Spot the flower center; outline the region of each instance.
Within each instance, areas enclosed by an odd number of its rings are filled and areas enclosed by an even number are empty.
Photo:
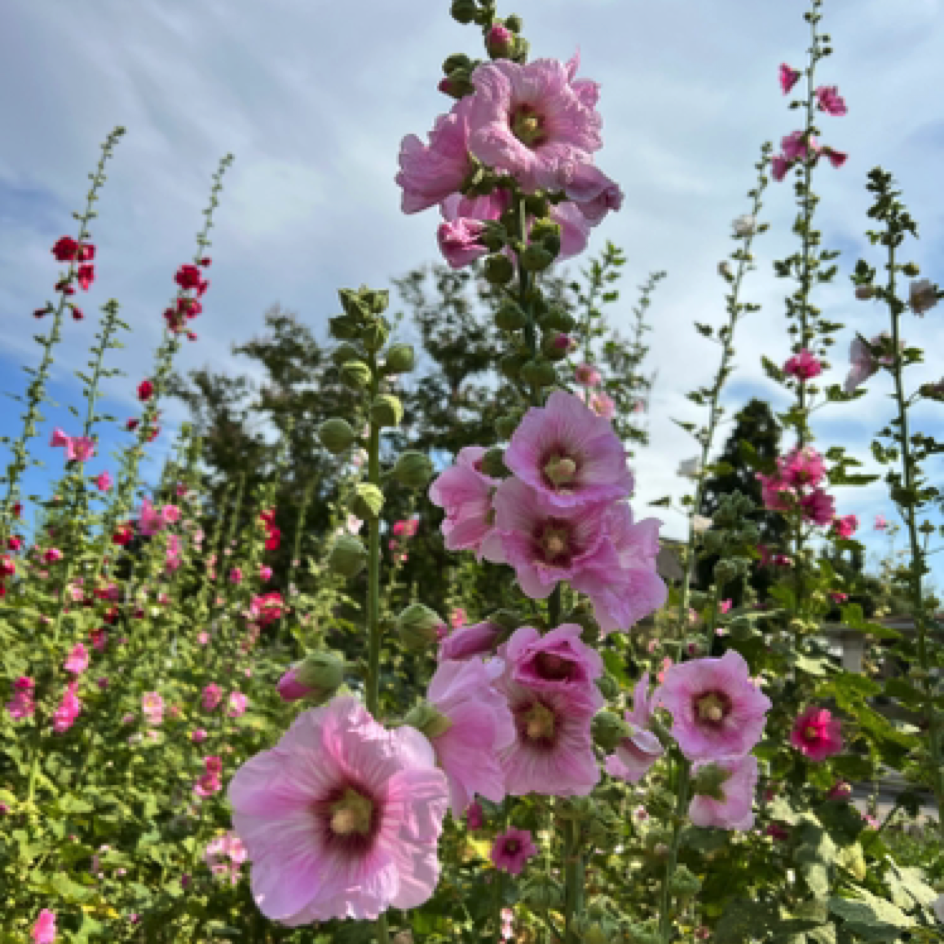
[[[331,806],[330,828],[336,836],[349,836],[353,834],[366,837],[370,830],[373,810],[373,803],[365,796],[352,788],[347,788],[341,798]]]
[[[701,721],[714,725],[720,724],[730,711],[731,705],[730,700],[722,693],[712,692],[697,699],[696,704],[697,713]]]
[[[532,740],[546,740],[553,737],[555,729],[555,716],[552,710],[537,701],[529,710],[525,716],[525,735]]]
[[[528,147],[536,147],[543,143],[546,139],[543,117],[536,113],[531,105],[523,104],[518,107],[511,117],[510,125],[512,132],[516,138]]]
[[[565,455],[551,457],[545,465],[543,470],[547,479],[556,487],[572,483],[576,475],[577,465],[573,459]]]
[[[506,853],[512,855],[516,854],[519,850],[519,842],[514,839],[505,840],[504,847]]]
[[[555,681],[569,679],[573,670],[573,663],[568,659],[552,653],[542,652],[535,658],[535,667],[538,673],[543,679]]]
[[[541,539],[541,545],[547,563],[555,563],[567,556],[570,534],[568,529],[549,524],[544,530]]]
[[[813,726],[808,726],[805,728],[804,735],[805,739],[811,741],[817,740],[819,737],[819,729]]]

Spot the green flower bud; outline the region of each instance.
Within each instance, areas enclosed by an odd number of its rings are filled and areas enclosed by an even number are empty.
[[[370,385],[372,375],[369,367],[365,362],[358,360],[350,360],[343,364],[340,369],[340,373],[342,381],[345,385],[354,389],[362,389]]]
[[[333,350],[331,356],[333,363],[339,367],[348,361],[360,358],[362,353],[353,345],[346,343],[342,343]]]
[[[722,803],[725,798],[722,785],[731,777],[731,773],[715,763],[710,763],[700,767],[693,781],[693,792],[700,795],[704,795]]]
[[[436,612],[422,604],[416,603],[409,606],[401,612],[396,621],[396,630],[401,641],[409,651],[423,651],[438,642],[441,628],[445,624]]]
[[[361,287],[360,293],[371,314],[379,316],[385,312],[389,305],[389,292],[386,290],[374,290]]]
[[[557,372],[553,365],[545,360],[535,359],[527,362],[521,369],[521,377],[524,382],[535,387],[542,387],[549,386],[555,383],[557,379]]]
[[[369,317],[371,313],[370,308],[363,298],[360,290],[340,289],[338,293],[339,299],[348,318],[360,328]]]
[[[398,458],[393,470],[393,475],[398,482],[407,488],[416,489],[424,487],[428,482],[433,473],[433,465],[428,456],[417,451],[410,450],[403,453]]]
[[[442,70],[444,75],[448,75],[458,69],[470,70],[472,66],[472,61],[466,54],[458,53],[449,56],[443,63]]]
[[[361,338],[366,349],[371,352],[379,351],[386,344],[389,337],[390,329],[384,318],[376,318],[367,324],[361,332]]]
[[[409,344],[399,343],[392,346],[387,350],[385,361],[385,371],[390,374],[410,373],[415,367],[415,356],[413,347]]]
[[[731,560],[722,559],[715,564],[714,571],[714,575],[716,582],[720,585],[726,584],[735,578],[738,572],[738,566]]]
[[[559,908],[563,902],[563,895],[561,885],[551,875],[539,874],[530,879],[521,889],[521,898],[531,908],[542,911],[546,911]]]
[[[382,427],[394,427],[399,425],[403,417],[403,406],[398,397],[388,394],[381,394],[374,399],[370,408],[370,417],[372,422]]]
[[[609,700],[615,699],[620,693],[621,687],[617,679],[606,672],[603,676],[596,680],[596,684],[603,697]]]
[[[542,316],[539,322],[541,328],[546,331],[556,331],[567,334],[573,331],[576,326],[576,321],[574,317],[561,307],[555,306],[550,308],[546,314]]]
[[[670,882],[670,891],[678,898],[684,900],[693,898],[701,888],[702,882],[685,864],[678,864]]]
[[[350,579],[357,575],[365,567],[367,560],[367,550],[360,539],[352,535],[343,535],[337,538],[328,557],[328,565],[332,570],[340,575]]]
[[[525,198],[525,205],[527,214],[531,216],[535,217],[536,221],[532,227],[531,234],[532,240],[539,241],[547,233],[539,228],[545,223],[549,210],[549,202],[545,196],[536,193],[529,195]],[[542,235],[534,235],[536,230]],[[552,227],[558,225],[552,223]]]
[[[500,627],[504,632],[509,634],[518,628],[528,623],[528,619],[511,610],[504,609],[500,609],[493,612],[486,617],[486,621]]]
[[[504,450],[498,447],[494,447],[486,452],[481,461],[481,471],[487,475],[496,478],[501,478],[506,476],[510,473],[503,461]]]
[[[515,33],[520,33],[523,28],[523,22],[520,16],[512,14],[514,15],[506,17],[504,21],[506,28]]]
[[[580,941],[584,944],[611,944],[614,940],[614,933],[617,929],[615,925],[609,928],[608,923],[597,921],[585,915],[580,915],[574,921],[574,928]]]
[[[337,316],[329,320],[330,332],[335,338],[343,340],[349,340],[357,338],[360,330],[358,323],[346,316]]]
[[[492,284],[497,285],[504,285],[511,281],[514,275],[514,267],[512,262],[506,255],[499,253],[487,256],[484,263],[484,274],[487,281]]]
[[[332,418],[319,425],[318,436],[323,446],[334,455],[340,455],[349,449],[355,441],[356,433],[346,421],[340,418]]]
[[[497,253],[506,245],[507,237],[504,229],[499,222],[485,221],[485,229],[479,237],[479,241],[492,253]],[[488,188],[490,193],[499,184],[494,178],[488,178]]]
[[[497,327],[503,330],[517,330],[524,327],[528,320],[526,315],[519,305],[509,300],[504,302],[495,314],[495,323]]]
[[[379,517],[383,507],[384,499],[382,491],[375,485],[368,483],[361,483],[356,486],[355,493],[350,504],[350,510],[355,516],[364,520],[370,520]]]
[[[521,417],[518,413],[504,416],[497,418],[495,425],[497,434],[503,440],[509,440],[514,433],[521,421]]]
[[[920,273],[919,267],[914,262],[908,263],[902,266],[902,272],[907,276],[912,278],[917,277]]]
[[[632,727],[613,712],[603,710],[597,713],[592,720],[592,734],[595,743],[605,751],[609,753],[613,752],[621,741],[629,737],[632,733]]]
[[[461,24],[469,24],[475,19],[478,12],[478,8],[475,0],[453,0],[450,12],[452,17]]]
[[[528,246],[520,256],[519,261],[523,268],[528,271],[535,272],[539,272],[545,270],[554,262],[555,256],[542,246],[534,244]]]
[[[499,368],[502,374],[507,378],[513,380],[517,379],[523,366],[529,361],[529,355],[522,353],[514,353],[503,356],[499,363]]]
[[[445,715],[439,711],[432,705],[425,701],[410,710],[405,717],[403,723],[417,729],[430,740],[440,736],[448,731],[452,726],[453,722]]]
[[[315,697],[320,696],[325,699],[334,693],[344,682],[345,663],[344,659],[331,652],[318,652],[308,654],[295,668],[294,676],[297,681],[304,686],[315,690]]]

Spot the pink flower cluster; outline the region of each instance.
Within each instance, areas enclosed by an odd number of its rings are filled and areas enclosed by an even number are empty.
[[[193,788],[193,792],[200,797],[205,798],[213,795],[222,789],[222,759],[217,756],[209,756],[204,759],[205,770]]]
[[[481,163],[500,176],[513,176],[525,194],[540,190],[564,194],[567,199],[551,207],[550,218],[561,226],[561,260],[583,251],[591,228],[598,224],[611,209],[618,210],[623,200],[620,188],[593,164],[593,154],[602,146],[601,119],[596,109],[600,89],[596,83],[576,77],[580,59],[576,56],[567,63],[543,58],[524,65],[504,59],[480,64],[470,76],[473,92],[456,102],[449,114],[438,117],[426,144],[412,134],[402,139],[396,182],[403,188],[402,212],[413,213],[438,205],[445,221],[439,228],[438,241],[448,263],[455,268],[463,267],[488,252],[482,240],[486,221],[497,220],[510,205],[511,190],[497,187],[487,196],[474,196],[467,189],[467,180]]]
[[[84,462],[91,458],[95,455],[95,444],[93,439],[85,436],[71,437],[58,427],[53,432],[50,441],[50,447],[65,447],[67,460],[72,461]]]
[[[141,534],[145,536],[152,536],[178,521],[180,517],[180,510],[176,505],[168,504],[159,509],[146,497],[142,500],[138,526]]]
[[[819,360],[808,350],[804,348],[798,353],[787,360],[784,365],[783,370],[785,374],[798,378],[802,383],[815,377],[822,373],[822,366]]]
[[[226,835],[218,837],[210,841],[204,852],[204,860],[215,878],[228,878],[231,885],[236,885],[240,878],[240,867],[246,861],[247,855],[245,846],[236,834],[230,831]]]
[[[35,712],[35,704],[33,695],[35,688],[35,680],[28,676],[21,676],[13,682],[13,696],[5,707],[13,719],[20,720],[32,716]]]
[[[834,518],[835,506],[834,499],[820,485],[826,474],[826,469],[821,455],[811,447],[801,447],[777,459],[777,470],[773,475],[756,474],[762,485],[762,495],[765,507],[770,510],[785,512],[799,511],[805,520],[824,527],[830,525]]]
[[[150,692],[142,695],[142,709],[148,724],[156,727],[161,725],[163,721],[164,701],[161,695],[157,692]]]
[[[78,680],[68,683],[62,700],[53,715],[53,730],[57,733],[64,733],[71,728],[81,711],[81,702],[78,696]]]
[[[558,390],[549,396],[546,407],[530,408],[512,437],[503,459],[512,476],[499,482],[480,469],[485,449],[470,446],[459,452],[457,464],[443,472],[430,486],[430,500],[447,511],[441,530],[449,550],[471,549],[495,563],[507,563],[515,569],[520,589],[532,599],[547,598],[562,579],[590,597],[597,621],[604,633],[626,629],[664,604],[667,590],[656,570],[660,521],[650,518],[636,523],[626,500],[633,485],[624,450],[609,421],[597,415],[575,396]]]
[[[196,341],[196,334],[187,328],[187,322],[198,316],[203,310],[202,304],[199,300],[204,295],[210,284],[202,275],[201,269],[211,266],[211,259],[206,257],[199,260],[199,266],[191,264],[181,265],[175,275],[174,280],[183,294],[195,289],[196,296],[180,294],[176,300],[175,307],[165,309],[163,316],[169,330],[177,334],[186,331],[188,340]]]

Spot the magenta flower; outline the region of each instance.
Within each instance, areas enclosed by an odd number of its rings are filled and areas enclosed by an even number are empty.
[[[400,169],[395,182],[403,189],[401,209],[404,213],[412,214],[436,205],[460,189],[471,168],[468,150],[468,117],[472,102],[468,96],[457,103],[449,114],[440,116],[429,136],[429,144],[425,145],[413,134],[402,140],[399,156]]]
[[[625,450],[608,421],[597,416],[575,396],[561,391],[554,391],[544,407],[530,408],[512,436],[504,457],[505,464],[520,480],[535,489],[551,506],[565,508],[591,502],[605,502],[627,497],[632,490],[633,480],[626,463]]]
[[[779,473],[784,484],[791,487],[816,487],[826,475],[826,467],[822,456],[812,447],[796,448],[785,456],[778,458],[777,463]]]
[[[228,707],[227,716],[234,718],[239,717],[244,714],[247,709],[248,703],[248,697],[239,691],[235,691],[229,694],[228,703]]]
[[[591,163],[591,154],[602,146],[600,131],[602,122],[599,114],[580,97],[571,85],[572,74],[564,64],[556,60],[542,59],[522,65],[505,60],[485,63],[477,67],[470,78],[477,92],[470,99],[468,149],[492,168],[514,175],[527,193],[538,189],[561,190],[560,165],[566,159]]]
[[[463,268],[485,255],[489,251],[480,239],[485,230],[485,224],[478,220],[462,217],[442,223],[437,230],[437,238],[440,249],[448,265],[454,269]]]
[[[688,810],[689,817],[694,825],[705,828],[711,827],[744,831],[751,829],[754,821],[752,806],[755,788],[758,780],[758,769],[757,758],[749,754],[742,757],[724,758],[709,762],[693,764],[694,794]],[[701,783],[708,792],[698,792]]]
[[[837,86],[820,86],[815,91],[817,102],[819,109],[832,116],[843,116],[847,114],[847,107],[843,98],[839,95]]]
[[[821,153],[825,154],[832,166],[837,169],[842,167],[848,158],[848,154],[827,146],[820,149]]]
[[[779,76],[780,84],[783,94],[788,94],[800,78],[801,72],[793,69],[786,64],[781,64],[779,71]]]
[[[729,650],[720,658],[704,658],[673,665],[667,669],[663,683],[654,695],[654,702],[670,711],[673,719],[672,733],[684,755],[691,760],[710,760],[747,754],[761,736],[771,702],[752,682],[749,667],[741,655],[734,650]]]
[[[843,780],[838,780],[830,789],[827,794],[827,798],[833,800],[845,800],[849,798],[853,791],[852,785],[848,782]]]
[[[602,381],[602,377],[598,369],[589,363],[581,363],[575,370],[575,381],[579,384],[586,387],[597,387]]]
[[[54,912],[48,909],[42,909],[30,933],[34,944],[54,944],[57,932],[56,925],[56,916]]]
[[[774,180],[781,183],[785,178],[793,163],[788,161],[786,157],[782,155],[775,155],[771,160],[771,174]]]
[[[498,639],[502,633],[502,628],[496,624],[488,622],[476,623],[478,624],[465,625],[455,629],[441,641],[438,656],[440,662],[448,660],[465,660],[475,656],[488,654],[492,652]]]
[[[80,437],[70,437],[66,445],[66,456],[68,460],[74,460],[80,462],[84,462],[91,458],[95,455],[95,447],[94,440],[88,437],[82,436]]]
[[[482,828],[485,823],[484,811],[480,803],[473,801],[468,807],[466,813],[466,826],[469,831],[476,831]]]
[[[199,744],[206,740],[208,735],[205,729],[197,728],[191,734],[191,742]]]
[[[70,441],[71,437],[66,434],[62,429],[57,427],[54,430],[51,437],[49,445],[53,447],[67,447]]]
[[[166,522],[163,516],[147,497],[142,500],[140,515],[138,524],[141,534],[145,536],[151,536],[165,528]]]
[[[461,449],[455,465],[447,469],[434,480],[429,489],[429,501],[445,510],[446,517],[441,526],[446,548],[452,551],[472,548],[480,561],[483,553],[483,544],[493,531],[494,519],[492,507],[492,494],[498,482],[481,472],[481,461],[486,451],[483,447],[473,446]]]
[[[448,801],[446,776],[435,767],[434,752],[424,737],[407,725],[388,732],[352,697],[338,697],[325,707],[310,709],[298,716],[276,747],[254,756],[237,771],[228,789],[235,831],[246,847],[251,865],[252,894],[264,915],[291,927],[336,918],[371,920],[391,907],[406,909],[419,906],[433,894],[440,873],[436,847]]]
[[[781,142],[783,156],[789,161],[792,162],[805,159],[808,152],[808,148],[805,131],[798,130],[783,138]]]
[[[444,771],[448,780],[451,809],[454,817],[460,817],[477,794],[497,803],[505,797],[504,781],[498,753],[516,739],[514,721],[504,697],[491,684],[504,670],[498,659],[485,663],[477,658],[462,662],[447,661],[440,664],[430,683],[427,696],[429,702],[449,723],[441,733],[434,731],[428,735],[436,754],[437,763]]]
[[[520,874],[526,862],[539,853],[533,842],[529,831],[512,827],[496,837],[490,853],[490,858],[495,867],[516,876]]]
[[[841,539],[850,539],[855,533],[858,528],[858,519],[856,515],[852,514],[834,518],[832,527],[835,534]]]
[[[89,656],[88,652],[83,644],[80,642],[74,645],[64,663],[64,669],[68,672],[75,675],[80,675],[88,668],[89,662]]]
[[[35,689],[35,682],[30,676],[21,676],[13,682],[14,691],[12,699],[6,705],[6,709],[14,720],[19,720],[32,716],[35,712],[35,703],[33,697],[33,693]]]
[[[840,721],[832,716],[828,710],[810,706],[795,721],[790,738],[790,744],[811,760],[818,762],[841,752],[843,746]]]
[[[800,506],[805,519],[817,525],[825,527],[831,523],[835,515],[835,499],[821,488],[817,488],[800,499]]]
[[[498,653],[506,662],[506,670],[513,682],[535,691],[560,691],[586,702],[595,709],[601,708],[605,702],[595,683],[602,676],[604,668],[602,659],[597,651],[581,641],[582,627],[576,624],[563,624],[543,636],[534,628],[527,626],[518,628]]]
[[[98,476],[94,480],[99,491],[105,492],[110,490],[113,483],[113,479],[107,471],[104,471]]]
[[[783,367],[785,373],[796,377],[802,381],[811,379],[819,375],[822,371],[821,363],[810,351],[804,348],[797,354],[788,359]]]
[[[561,796],[587,796],[599,780],[600,772],[594,757],[591,733],[591,722],[595,709],[586,699],[564,691],[535,691],[513,682],[507,675],[497,680],[496,687],[505,695],[514,718],[516,734],[515,741],[501,752],[506,792],[514,796],[522,796],[531,793]]]
[[[68,684],[61,703],[54,713],[53,718],[53,730],[57,733],[64,733],[71,728],[81,711],[81,703],[77,695],[78,681],[73,681]]]
[[[204,688],[202,694],[202,705],[205,710],[212,711],[222,702],[222,689],[215,683],[211,683]]]

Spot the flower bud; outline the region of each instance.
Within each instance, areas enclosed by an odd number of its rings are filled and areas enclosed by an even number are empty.
[[[453,0],[450,12],[452,17],[460,24],[469,24],[475,19],[478,9],[475,0]]]
[[[620,694],[621,687],[617,679],[608,673],[605,674],[596,680],[597,687],[601,694],[608,700],[614,699]]]
[[[339,289],[338,296],[340,301],[349,320],[360,328],[369,317],[371,313],[370,307],[364,298],[361,290],[356,291],[349,289]]]
[[[415,489],[422,488],[427,484],[433,473],[433,466],[431,460],[423,453],[417,451],[409,450],[400,455],[393,469],[393,476],[399,483],[408,488]]]
[[[362,389],[367,387],[371,381],[371,371],[369,367],[365,362],[358,360],[352,360],[345,363],[341,366],[340,371],[342,381],[345,385],[354,389]]]
[[[319,439],[324,447],[333,455],[339,455],[350,449],[356,438],[356,433],[344,419],[338,418],[331,418],[320,425],[318,432]]]
[[[539,242],[546,233],[540,227],[548,222],[557,229],[553,230],[559,234],[560,230],[557,225],[547,220],[550,205],[548,199],[543,195],[536,193],[528,195],[525,199],[525,208],[528,215],[535,217],[537,221],[532,227],[530,235],[532,241]]]
[[[389,305],[389,294],[388,290],[375,290],[362,287],[359,292],[370,313],[376,316],[383,314],[387,309]]]
[[[373,423],[381,427],[394,427],[399,425],[403,417],[403,406],[398,397],[388,394],[381,394],[374,399],[370,408],[370,417]]]
[[[331,358],[334,364],[339,367],[348,361],[360,358],[361,354],[359,350],[353,345],[348,343],[342,343],[335,348],[331,354]]]
[[[396,621],[396,630],[401,641],[406,648],[411,651],[423,651],[438,642],[441,629],[444,625],[443,621],[436,612],[422,604],[416,603],[410,605],[401,612]]]
[[[336,540],[328,557],[328,565],[335,572],[347,578],[353,578],[365,567],[367,559],[367,551],[360,539],[352,535],[342,535]]]
[[[484,263],[484,274],[487,281],[492,284],[497,285],[503,285],[508,283],[514,277],[514,266],[511,260],[504,254],[499,253],[487,256]]]
[[[914,262],[908,263],[902,266],[902,272],[907,276],[913,278],[917,277],[920,273],[919,267]]]
[[[693,898],[701,888],[703,882],[685,865],[680,863],[677,866],[670,882],[670,890],[678,899],[685,900]]]
[[[498,417],[495,424],[496,431],[499,437],[503,440],[508,440],[513,435],[521,421],[521,416],[517,413]]]
[[[368,323],[363,329],[361,333],[361,339],[366,349],[370,352],[375,352],[380,350],[386,343],[389,337],[390,327],[383,318],[376,318]]]
[[[576,326],[576,321],[572,315],[558,305],[550,308],[546,314],[540,318],[539,323],[542,329],[549,332],[554,331],[566,333],[572,332]]]
[[[432,705],[425,701],[410,710],[402,722],[420,731],[427,739],[431,740],[447,732],[452,726],[452,721]]]
[[[375,484],[363,483],[358,484],[350,504],[350,510],[358,518],[368,521],[379,517],[385,500],[382,491]]]
[[[859,300],[868,300],[872,298],[874,294],[874,286],[871,284],[860,284],[855,287],[855,297]]]
[[[632,727],[611,711],[600,711],[592,718],[592,733],[594,742],[606,752],[613,752],[621,741],[631,736],[632,732]]]
[[[410,344],[400,343],[392,346],[388,349],[385,360],[385,371],[389,373],[396,374],[409,373],[414,369],[415,363],[415,356],[413,347]]]
[[[534,359],[527,362],[521,369],[521,377],[524,382],[535,387],[542,387],[549,386],[555,383],[557,379],[557,372],[553,365],[545,360]]]
[[[503,330],[517,330],[524,327],[527,322],[527,317],[525,313],[518,304],[510,300],[504,302],[495,314],[495,323],[497,327]]]
[[[498,447],[493,447],[486,452],[481,461],[481,471],[487,475],[496,478],[501,478],[510,474],[503,461],[504,451]]]
[[[554,261],[555,255],[550,252],[541,246],[532,244],[528,246],[520,256],[520,263],[525,270],[533,272],[538,272],[547,269]]]
[[[344,661],[331,652],[309,654],[301,662],[294,665],[283,675],[276,688],[281,698],[287,702],[309,697],[319,703],[328,700],[343,683],[344,677]]]
[[[510,58],[515,50],[515,37],[512,31],[502,24],[494,24],[486,35],[485,42],[489,56],[493,59]]]
[[[354,321],[345,315],[332,318],[329,320],[330,332],[336,338],[342,340],[349,340],[357,338],[360,330],[359,325]]]
[[[470,70],[472,66],[472,61],[466,54],[458,53],[449,56],[443,63],[442,68],[443,74],[448,76],[449,74],[458,69]]]
[[[513,380],[517,379],[524,364],[528,362],[529,356],[523,353],[514,353],[503,356],[499,363],[500,372],[507,378]]]
[[[523,22],[520,16],[514,14],[505,18],[505,25],[508,29],[517,34],[520,34],[523,28]]]
[[[567,335],[557,331],[553,331],[543,335],[541,347],[542,354],[550,360],[557,361],[564,359],[576,346],[576,342]]]

